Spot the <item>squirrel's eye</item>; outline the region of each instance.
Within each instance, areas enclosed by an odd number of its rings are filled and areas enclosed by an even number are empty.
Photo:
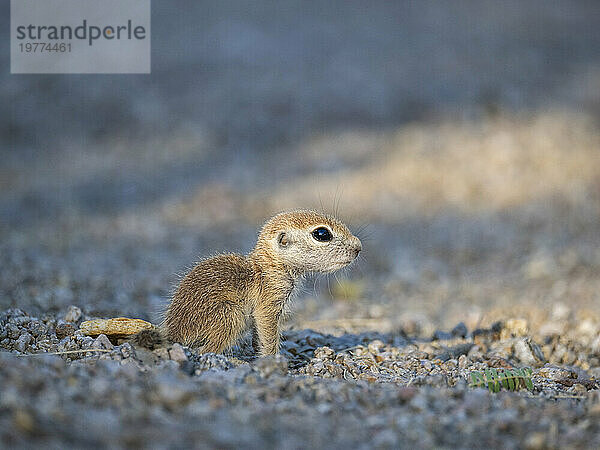
[[[319,227],[312,231],[312,235],[314,239],[318,241],[325,242],[330,241],[333,237],[331,233],[327,228],[323,227]]]

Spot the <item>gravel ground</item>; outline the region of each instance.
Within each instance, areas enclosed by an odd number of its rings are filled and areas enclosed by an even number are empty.
[[[592,448],[600,445],[600,389],[595,377],[600,377],[600,323],[582,322],[567,334],[548,333],[545,338],[530,332],[526,320],[512,320],[470,332],[462,322],[448,332],[438,331],[431,337],[408,336],[403,330],[385,334],[374,332],[333,336],[308,330],[286,331],[280,357],[250,358],[244,344],[225,355],[201,354],[175,343],[152,351],[123,342],[115,346],[105,335],[86,337],[76,327],[85,316],[73,305],[62,319],[32,317],[15,308],[0,314],[0,346],[9,352],[0,352],[2,384],[0,407],[0,435],[6,446],[17,447],[39,444],[49,448],[142,446],[155,448],[196,447],[304,448],[308,447],[354,448],[479,448],[485,446],[509,448]],[[469,386],[471,371],[525,366],[533,367],[533,390],[495,393]],[[42,352],[71,352],[60,355],[33,354]]]
[[[177,2],[178,8],[153,2],[153,73],[148,76],[17,76],[1,73],[0,101],[0,446],[10,448],[569,448],[600,448],[600,71],[599,3],[595,1],[529,1],[393,2],[329,2],[325,4],[289,2]],[[253,359],[246,341],[224,355],[204,355],[176,344],[150,351],[102,336],[86,337],[78,329],[82,320],[126,316],[157,322],[178,278],[197,258],[222,251],[249,251],[263,220],[288,207],[333,210],[362,237],[364,251],[358,264],[330,278],[309,278],[298,294],[285,328],[280,358]],[[533,389],[495,393],[470,385],[473,370],[531,367]],[[8,67],[8,40],[1,41],[0,60]],[[0,16],[7,29],[9,15]]]

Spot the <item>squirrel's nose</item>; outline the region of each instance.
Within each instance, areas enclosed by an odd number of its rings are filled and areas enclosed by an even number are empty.
[[[362,245],[359,239],[355,237],[354,239],[353,246],[353,250],[356,258],[358,256],[362,249]]]

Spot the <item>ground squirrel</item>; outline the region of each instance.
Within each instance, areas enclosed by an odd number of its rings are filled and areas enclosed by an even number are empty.
[[[184,277],[174,295],[161,328],[168,340],[189,345],[201,345],[204,352],[221,352],[234,344],[248,328],[252,328],[254,350],[261,355],[276,354],[279,349],[280,319],[283,309],[299,279],[307,273],[330,273],[342,268],[354,261],[362,249],[361,241],[352,234],[344,224],[330,216],[312,211],[298,210],[278,214],[266,222],[260,231],[255,248],[247,255],[223,254],[201,261]]]

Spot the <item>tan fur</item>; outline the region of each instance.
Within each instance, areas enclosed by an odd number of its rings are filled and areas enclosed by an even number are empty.
[[[221,352],[234,344],[250,325],[253,330],[253,344],[256,351],[262,355],[276,354],[279,349],[280,320],[283,309],[300,277],[309,272],[332,272],[351,263],[361,250],[361,243],[341,222],[332,217],[312,211],[294,211],[278,214],[265,223],[260,232],[256,246],[252,252],[245,256],[234,254],[223,254],[201,261],[182,280],[167,311],[163,327],[169,340],[191,345],[201,345],[204,352]],[[325,226],[333,233],[333,239],[328,242],[319,242],[312,237],[311,232],[320,226]]]

